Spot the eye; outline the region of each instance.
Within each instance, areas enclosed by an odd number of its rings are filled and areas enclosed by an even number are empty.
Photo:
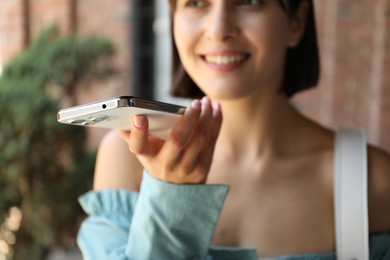
[[[238,5],[251,5],[260,6],[264,5],[264,0],[237,0],[234,2]]]
[[[207,6],[207,5],[206,1],[202,0],[188,0],[190,1],[186,1],[185,6],[187,7],[202,8]]]

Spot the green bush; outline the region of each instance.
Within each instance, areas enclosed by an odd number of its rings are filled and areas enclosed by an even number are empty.
[[[114,73],[109,61],[114,54],[114,48],[111,42],[105,39],[96,37],[85,38],[75,35],[60,36],[54,26],[43,32],[29,47],[6,66],[0,78],[0,222],[0,240],[7,241],[11,249],[8,259],[42,259],[52,246],[66,247],[71,245],[83,214],[77,202],[77,197],[90,188],[94,164],[95,151],[88,151],[86,144],[86,132],[84,128],[57,124],[56,115],[62,101],[74,98],[76,89],[83,81],[104,78]],[[17,229],[7,227],[6,219],[10,209],[17,207],[22,214],[21,226]]]

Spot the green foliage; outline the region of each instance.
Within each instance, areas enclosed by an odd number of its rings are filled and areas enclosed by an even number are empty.
[[[61,97],[72,97],[77,86],[85,80],[100,79],[112,75],[114,71],[107,60],[114,54],[114,48],[108,40],[95,37],[83,38],[76,35],[60,36],[54,26],[43,32],[26,50],[7,65],[0,79],[0,224],[4,221],[10,208],[19,207],[23,216],[20,228],[16,233],[16,239],[14,259],[42,259],[47,249],[53,246],[66,246],[75,235],[78,227],[78,222],[83,216],[76,198],[89,188],[93,169],[95,153],[86,149],[86,133],[84,128],[57,124],[56,114],[60,106]]]

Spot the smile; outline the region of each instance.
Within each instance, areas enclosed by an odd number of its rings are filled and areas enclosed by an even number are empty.
[[[235,64],[243,62],[246,58],[247,60],[248,55],[207,55],[209,56],[204,56],[205,61],[209,63],[212,63],[218,65],[224,65]]]
[[[246,53],[242,53],[227,51],[223,52],[225,53],[207,54],[201,55],[201,59],[204,61],[206,66],[213,71],[220,73],[227,73],[232,72],[242,67],[243,64],[249,59],[250,55]]]

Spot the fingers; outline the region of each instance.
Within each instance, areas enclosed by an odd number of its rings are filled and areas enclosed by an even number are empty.
[[[194,128],[196,124],[201,113],[202,105],[200,101],[198,100],[194,100],[186,110],[184,115],[173,128],[170,134],[168,142],[169,141],[175,143],[179,145],[185,145],[188,141],[192,134]]]
[[[168,136],[162,152],[163,155],[166,159],[167,164],[167,168],[173,168],[176,163],[180,158],[182,153],[190,139],[195,128],[197,124],[199,117],[201,113],[202,105],[199,100],[194,100],[187,108],[183,116],[173,128]]]
[[[206,97],[201,100],[194,100],[187,108],[184,114],[175,125],[172,129],[166,140],[163,140],[148,134],[148,121],[146,116],[142,115],[137,115],[132,118],[132,123],[131,132],[127,131],[119,131],[119,133],[128,143],[130,151],[135,154],[148,172],[158,179],[173,183],[203,183],[206,181],[213,157],[214,149],[222,123],[222,114],[219,104],[212,105],[210,99]]]
[[[132,119],[132,130],[131,130],[128,142],[130,151],[135,154],[140,155],[141,155],[147,151],[148,135],[148,121],[146,116],[142,115],[135,115]]]
[[[209,98],[203,98],[202,101],[201,113],[191,129],[191,134],[185,136],[189,138],[186,143],[187,144],[181,143],[180,149],[176,148],[171,144],[168,148],[164,146],[164,156],[166,159],[169,155],[171,160],[166,166],[165,171],[167,176],[171,173],[176,172],[169,177],[171,182],[182,183],[203,183],[206,181],[210,167],[212,162],[215,144],[219,133],[222,121],[222,113],[219,105],[217,102],[213,107]],[[176,156],[171,156],[173,152]]]
[[[205,148],[206,150],[209,145],[209,134],[211,130],[210,127],[212,123],[213,119],[213,111],[210,100],[207,97],[202,100],[202,111],[197,124],[192,134],[191,139],[189,143],[186,148],[186,152],[183,156],[183,162],[184,172],[189,172],[193,170],[198,163],[198,158]]]
[[[210,166],[212,162],[216,143],[218,138],[219,134],[222,124],[222,112],[219,104],[215,103],[213,107],[213,119],[211,124],[210,129],[209,135],[206,143],[208,146],[200,156],[199,159],[199,163],[200,167]],[[205,170],[207,169],[203,169],[201,170]]]

